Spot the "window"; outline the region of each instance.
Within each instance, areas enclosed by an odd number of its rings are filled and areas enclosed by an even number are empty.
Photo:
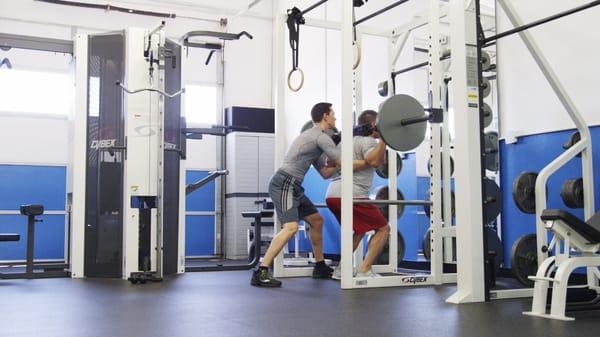
[[[0,75],[0,111],[17,112],[35,113],[59,115],[68,115],[71,109],[73,97],[74,86],[72,77],[67,73],[30,70],[12,69],[0,68]]]
[[[220,104],[219,103],[219,93],[217,85],[207,85],[189,84],[186,85],[185,100],[185,108],[186,120],[188,123],[201,124],[217,124],[217,118]]]

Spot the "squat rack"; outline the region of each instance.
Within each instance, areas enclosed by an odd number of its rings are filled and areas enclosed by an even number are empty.
[[[343,289],[416,285],[429,285],[455,282],[456,274],[443,274],[442,237],[448,238],[454,236],[453,228],[442,231],[441,193],[432,193],[433,208],[432,225],[439,229],[434,232],[434,256],[431,263],[436,266],[432,270],[431,274],[403,275],[377,278],[373,280],[364,280],[353,278],[349,268],[352,263],[351,230],[352,181],[353,171],[342,170],[342,202],[346,210],[342,215],[342,280],[341,285]],[[305,25],[328,29],[342,29],[342,111],[353,111],[353,93],[357,90],[353,85],[353,81],[360,76],[360,68],[353,71],[352,65],[348,66],[348,58],[352,59],[355,26],[352,3],[346,0],[343,4],[343,18],[341,23],[334,23],[315,19],[305,18]],[[285,73],[285,49],[286,35],[283,29],[286,18],[286,14],[277,14],[274,21],[275,44],[273,57],[276,71],[274,71],[276,124],[276,145],[275,162],[278,166],[285,153],[284,122],[282,116],[285,109],[285,98],[286,88],[285,77],[280,75]],[[447,10],[440,7],[439,0],[430,0],[430,18],[412,20],[409,24],[382,32],[366,27],[359,27],[357,34],[367,34],[385,37],[391,40],[389,51],[392,69],[407,39],[409,32],[427,24],[432,26],[431,30],[437,34],[430,39],[431,47],[439,49],[439,18],[447,15]],[[274,277],[285,277],[308,276],[313,268],[284,268],[282,253],[274,260]],[[431,171],[435,185],[432,190],[440,190],[442,183],[441,176],[441,151],[434,151],[433,169]],[[392,159],[389,163],[389,200],[396,200],[396,162]],[[352,138],[346,138],[342,143],[342,166],[349,167],[352,155]],[[437,76],[436,83],[431,83],[431,87],[437,89],[431,94],[433,107],[441,107],[440,94],[441,76]],[[385,266],[377,266],[376,272],[396,272],[398,263],[396,254],[390,254],[389,264]],[[449,179],[447,184],[446,223],[452,224]],[[398,1],[393,4],[366,17],[359,24],[379,15],[407,1]],[[343,114],[342,119],[342,128],[352,129],[353,119],[350,114]],[[440,148],[442,143],[439,126],[433,128],[432,133],[437,140],[434,146]],[[392,234],[390,242],[390,251],[397,250],[397,237]],[[392,232],[397,230],[397,217],[390,217]],[[327,1],[320,1],[301,13],[306,13]],[[432,67],[439,67],[439,57],[431,59]],[[390,214],[395,214],[397,206],[390,203]],[[447,156],[447,169],[446,177],[450,176],[449,156]],[[360,107],[360,95],[356,96],[356,109]],[[399,32],[406,33],[397,45]],[[397,155],[395,151],[389,151],[388,156],[393,157]],[[445,154],[449,153],[449,145],[446,141]],[[352,137],[349,132],[346,137]],[[445,135],[450,138],[446,130]],[[439,74],[439,69],[434,73]]]

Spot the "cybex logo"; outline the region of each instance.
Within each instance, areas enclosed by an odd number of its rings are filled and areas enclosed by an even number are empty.
[[[116,143],[116,139],[107,139],[105,140],[96,140],[92,141],[90,148],[98,150],[99,149],[105,148],[109,148],[114,147]]]
[[[176,144],[165,142],[164,144],[164,148],[167,150],[173,150],[177,149],[177,148]]]
[[[402,283],[407,284],[414,284],[423,283],[427,282],[427,277],[425,276],[412,276],[408,277],[405,277],[401,279]]]

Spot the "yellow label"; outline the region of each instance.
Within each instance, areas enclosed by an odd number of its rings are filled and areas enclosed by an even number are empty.
[[[468,96],[468,98],[473,99],[478,99],[478,94],[476,93],[469,93]]]

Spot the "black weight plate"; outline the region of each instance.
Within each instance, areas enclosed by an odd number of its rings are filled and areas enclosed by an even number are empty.
[[[402,262],[404,257],[406,248],[404,239],[401,233],[398,231],[397,238],[397,249],[398,247],[397,256],[397,261],[398,263]],[[375,264],[382,265],[387,265],[389,262],[389,243],[384,246],[384,247],[381,253],[377,259]],[[369,242],[370,240],[372,238],[369,238]]]
[[[535,213],[535,184],[537,177],[537,173],[533,172],[523,172],[517,176],[513,182],[512,191],[513,199],[516,205],[522,212],[531,214]]]
[[[510,258],[511,260],[511,269],[513,274],[520,283],[528,287],[533,287],[534,282],[527,277],[536,275],[538,267],[537,258],[537,242],[535,234],[526,234],[517,239],[512,246]]]
[[[388,83],[387,81],[383,81],[378,84],[378,91],[379,95],[383,97],[387,97],[388,95]]]
[[[450,171],[451,171],[450,175],[452,176],[454,171],[454,161],[452,156],[450,156]],[[428,173],[431,173],[431,165],[432,167],[431,161],[431,157],[428,161],[427,166]],[[442,164],[442,171],[443,169],[443,162]]]
[[[566,206],[570,208],[584,208],[583,182],[583,178],[573,178],[565,181],[562,186],[560,195],[562,199]]]
[[[483,71],[488,71],[491,67],[491,60],[490,56],[487,52],[482,50],[481,53],[481,67]]]
[[[485,133],[484,137],[485,141],[485,168],[490,171],[497,172],[499,168],[499,149],[498,133],[494,131],[490,131]]]
[[[494,258],[495,276],[497,273],[503,264],[503,246],[501,241],[496,231],[488,227],[484,228],[486,236],[488,248],[488,252],[494,252]]]
[[[493,112],[491,108],[488,104],[484,102],[483,105],[483,114],[484,120],[483,124],[484,128],[486,128],[490,126],[493,120]]]
[[[454,218],[456,213],[455,207],[455,203],[456,203],[455,199],[455,195],[454,191],[451,191],[451,209],[452,215]],[[429,219],[430,216],[430,205],[423,205],[423,209],[425,214]],[[424,200],[430,200],[431,193],[429,188],[425,193],[424,198]],[[442,211],[443,209],[443,190],[442,188]]]
[[[377,175],[383,179],[387,179],[388,177],[388,163],[389,165],[388,159],[388,155],[386,151],[383,164],[379,166],[376,170]],[[397,164],[396,175],[399,175],[402,169],[402,160],[401,156],[397,153]]]
[[[422,248],[423,253],[424,257],[428,260],[430,260],[431,252],[431,229],[428,229],[423,239]],[[456,239],[452,237],[452,241],[453,257],[457,256],[456,255]],[[445,243],[444,241],[443,246]]]
[[[422,143],[425,137],[427,122],[422,122],[403,126],[401,123],[405,120],[415,118],[419,118],[427,116],[422,105],[414,98],[408,95],[399,94],[391,97],[384,101],[379,111],[377,125],[380,134],[383,141],[391,148],[397,151],[409,151],[414,149]]]
[[[483,92],[483,97],[485,98],[489,96],[491,92],[491,85],[490,80],[484,77],[483,80],[482,84]]]
[[[430,260],[431,254],[431,229],[428,229],[423,239],[423,241],[422,248],[424,257],[428,260]]]
[[[378,186],[371,195],[371,199],[376,200],[389,200],[389,191],[388,186]],[[381,211],[386,219],[389,221],[388,213],[389,205],[376,205]],[[404,211],[404,205],[397,205],[397,217],[400,218]],[[401,191],[397,188],[397,200],[404,200],[404,197]]]
[[[502,209],[503,202],[501,190],[494,180],[487,178],[483,178],[484,186],[486,194],[484,201],[483,209],[484,213],[484,223],[487,224],[491,222],[498,217]]]

